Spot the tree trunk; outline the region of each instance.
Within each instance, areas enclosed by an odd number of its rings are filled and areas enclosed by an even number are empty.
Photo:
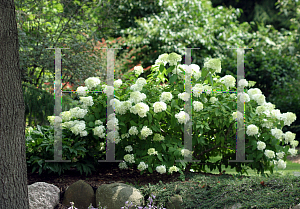
[[[19,66],[19,48],[18,35],[15,11],[15,5],[13,0],[2,0],[0,3],[0,209],[29,209],[28,191],[27,184],[27,170],[26,157],[25,134],[25,125],[24,121],[25,107],[21,82],[21,70]]]

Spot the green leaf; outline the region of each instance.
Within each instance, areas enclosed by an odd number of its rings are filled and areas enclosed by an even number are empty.
[[[201,145],[207,145],[207,143],[205,141],[203,136],[201,136],[197,138],[197,142]]]
[[[212,76],[213,75],[209,74],[209,79],[210,77],[209,82],[212,87],[213,85],[213,81]]]
[[[96,120],[100,119],[100,115],[99,112],[95,112],[95,120]]]
[[[219,116],[220,114],[218,109],[216,109],[216,116]]]
[[[148,171],[151,173],[153,173],[153,171],[151,167],[149,165],[148,167]]]
[[[94,127],[94,121],[93,123],[92,121],[88,123],[89,125],[89,127]]]
[[[171,147],[169,147],[169,152],[174,152],[176,150],[171,144]]]
[[[120,122],[119,125],[125,127],[127,126],[122,122]]]
[[[169,143],[167,143],[166,145],[167,147],[171,147],[173,146]]]
[[[170,84],[172,84],[177,81],[177,79],[178,75],[174,74],[170,77],[169,83],[170,81]],[[173,99],[173,101],[174,101],[174,100]]]
[[[207,69],[202,69],[201,80],[203,82],[206,76],[209,72]]]
[[[148,121],[149,119],[149,124],[153,123],[152,122],[152,116],[149,112],[149,115],[147,111]]]
[[[256,158],[256,160],[260,160],[263,156],[263,153],[262,152],[258,154]]]
[[[43,139],[42,138],[38,138],[36,142],[37,142],[37,145],[41,144],[43,141]]]
[[[162,162],[163,160],[161,154],[158,154],[157,156],[160,161]]]
[[[174,105],[176,109],[180,110],[181,109],[178,105]]]
[[[159,71],[162,73],[163,72],[165,68],[163,64],[162,63],[159,67]]]
[[[129,123],[130,121],[131,126],[137,126],[137,125],[134,121],[130,120]]]
[[[164,150],[165,152],[166,150],[166,146],[163,142],[161,145]]]

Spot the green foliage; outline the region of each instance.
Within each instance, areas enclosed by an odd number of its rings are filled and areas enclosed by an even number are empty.
[[[23,96],[25,104],[25,119],[29,118],[28,119],[28,124],[33,126],[37,126],[37,124],[44,125],[49,125],[49,121],[45,119],[49,116],[55,115],[54,114],[54,105],[55,103],[54,96],[47,91],[34,87],[34,86],[27,83],[22,83]],[[66,111],[75,106],[79,103],[78,102],[73,100],[67,95],[63,95],[62,98],[62,111]],[[34,117],[34,122],[33,120]]]
[[[99,139],[97,144],[90,141],[88,136],[86,137],[74,136],[74,134],[67,130],[63,129],[62,136],[62,160],[71,160],[71,162],[67,163],[45,162],[45,160],[53,160],[54,156],[54,126],[41,126],[37,125],[30,133],[26,132],[26,157],[28,170],[34,172],[38,170],[40,175],[43,171],[48,171],[48,173],[54,172],[59,174],[64,173],[65,170],[69,170],[70,168],[75,166],[81,173],[81,175],[83,171],[87,175],[93,171],[95,171],[95,167],[97,166],[97,160],[105,155],[101,148],[99,144]]]
[[[239,22],[248,22],[248,23],[252,21],[259,23],[263,23],[265,25],[272,25],[277,29],[283,28],[288,29],[290,25],[290,21],[289,21],[292,16],[292,15],[288,17],[283,15],[284,14],[279,15],[278,12],[280,11],[276,8],[274,6],[278,0],[254,0],[250,1],[224,0],[212,0],[212,3],[213,7],[222,6],[226,7],[230,7],[231,6],[235,8],[239,8],[243,11],[240,17],[238,18]],[[256,32],[257,28],[257,24],[254,29]]]
[[[236,19],[240,14],[239,9],[212,8],[210,1],[200,1],[196,0],[184,2],[178,1],[165,1],[162,3],[163,11],[158,14],[154,14],[150,17],[135,20],[139,26],[138,28],[129,28],[123,31],[122,34],[128,36],[126,41],[127,45],[133,48],[145,45],[150,46],[142,50],[142,54],[136,56],[136,60],[143,60],[142,66],[147,67],[152,65],[160,54],[174,52],[184,55],[184,49],[175,49],[187,47],[200,48],[192,50],[192,63],[196,63],[201,67],[204,62],[204,57],[218,57],[225,52],[227,47],[240,46],[245,46],[244,40],[248,35],[246,25],[239,26]],[[147,79],[148,72],[141,76]]]
[[[30,2],[26,2],[16,2],[16,15],[18,24],[18,28],[20,47],[20,66],[22,70],[22,80],[41,87],[43,83],[44,76],[50,72],[53,77],[54,73],[54,50],[46,50],[46,48],[51,48],[55,47],[64,48],[71,48],[62,50],[62,84],[70,81],[76,85],[81,85],[86,78],[93,76],[101,76],[106,69],[102,64],[105,62],[99,62],[98,58],[91,55],[92,50],[88,52],[81,51],[86,48],[93,49],[90,40],[98,41],[102,37],[109,38],[103,34],[104,30],[98,30],[101,18],[109,16],[112,18],[113,14],[106,14],[110,11],[113,12],[114,10],[108,10],[112,6],[108,3],[105,7],[95,6],[98,1],[86,2],[82,3],[69,1],[63,1],[64,5],[56,1]],[[72,7],[66,12],[67,5]],[[50,77],[50,82],[53,83],[53,78]],[[89,34],[88,38],[82,34]],[[77,5],[75,9],[71,6]],[[107,25],[112,26],[113,22]],[[100,70],[98,73],[99,67],[100,63]],[[67,14],[72,13],[72,15]]]

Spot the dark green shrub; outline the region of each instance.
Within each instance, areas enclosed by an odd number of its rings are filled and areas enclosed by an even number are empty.
[[[62,160],[73,160],[69,163],[51,162],[45,162],[45,160],[54,160],[54,126],[41,126],[37,125],[30,133],[26,133],[26,158],[28,169],[34,172],[38,170],[40,175],[44,169],[44,171],[58,173],[60,176],[65,170],[69,170],[71,166],[72,167],[76,167],[81,173],[84,171],[86,175],[93,170],[94,172],[97,160],[105,156],[105,153],[100,151],[100,145],[93,144],[95,148],[91,149],[93,147],[89,143],[88,136],[84,137],[76,136],[68,130],[63,129],[62,134]]]

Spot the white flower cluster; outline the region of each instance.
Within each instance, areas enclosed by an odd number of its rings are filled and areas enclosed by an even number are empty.
[[[136,126],[132,126],[129,130],[129,134],[132,135],[137,135],[138,133],[137,127]]]
[[[76,135],[80,134],[81,137],[86,136],[87,136],[87,131],[84,130],[86,126],[85,123],[85,121],[79,121],[75,120],[73,124],[73,125],[74,126],[69,129]]]
[[[121,79],[117,79],[119,80],[114,81],[114,86],[115,88],[119,88],[122,84],[122,80]]]
[[[157,166],[156,169],[157,172],[161,174],[166,173],[166,166],[164,165],[160,165],[162,166]]]
[[[155,152],[155,148],[149,148],[148,151],[148,155],[157,155],[158,154],[156,150]]]
[[[252,124],[247,126],[247,131],[246,132],[248,136],[252,136],[258,134],[258,132],[259,128],[256,126]]]
[[[198,111],[203,110],[203,104],[202,103],[197,101],[193,101],[193,105],[195,112],[200,112]]]
[[[230,97],[234,99],[238,98],[237,97],[236,94],[232,94],[234,93],[230,94]]]
[[[294,122],[296,119],[296,115],[294,113],[288,112],[287,113],[283,113],[281,117],[282,117],[284,121],[284,125],[290,126],[290,124]]]
[[[122,169],[127,169],[128,167],[126,163],[127,162],[123,162],[119,163],[119,168]]]
[[[237,112],[233,112],[232,115],[233,116],[233,120],[240,120],[244,119],[244,117],[243,113],[242,113],[238,111]]]
[[[141,117],[146,117],[146,114],[149,110],[149,106],[147,104],[143,103],[140,103],[136,104],[137,105],[131,107],[130,110],[130,112],[134,114],[138,114],[140,118]]]
[[[154,133],[153,141],[164,141],[164,139],[165,141],[164,136],[161,135],[156,133],[155,135]]]
[[[289,131],[285,133],[284,136],[285,140],[285,144],[288,144],[290,141],[290,144],[293,140],[294,141],[296,134],[293,133]],[[296,141],[296,142],[300,143],[297,141]]]
[[[124,160],[127,162],[131,163],[135,163],[134,156],[133,154],[127,154],[124,156]]]
[[[94,104],[92,96],[87,96],[89,97],[80,97],[80,102],[84,103],[83,104],[82,107],[83,109],[87,109],[89,105],[90,106],[94,106],[92,105]]]
[[[175,166],[173,166],[169,168],[169,173],[173,174],[171,173],[175,172],[178,172],[179,170],[179,168]]]
[[[86,87],[81,87],[83,86],[79,87],[78,87],[76,91],[79,96],[86,96],[87,92],[88,92],[88,88]]]
[[[160,101],[165,102],[171,101],[173,97],[171,93],[169,92],[164,92],[161,94]]]
[[[129,145],[125,147],[125,151],[128,152],[134,151],[133,150],[133,149],[131,145]]]
[[[269,128],[273,127],[273,122],[266,120],[268,119],[263,119],[262,127],[265,127],[271,129]]]
[[[201,76],[200,67],[198,65],[194,64],[192,64],[188,66],[184,64],[184,65],[179,64],[172,72],[174,74],[180,75],[179,76],[180,79],[185,79],[185,77],[184,73],[186,73],[190,74],[190,69],[192,69],[192,75],[190,76],[194,76],[197,81]]]
[[[153,134],[152,130],[147,127],[148,126],[143,126],[142,131],[141,129],[141,134],[143,138],[147,138],[148,136]]]
[[[212,103],[214,103],[219,100],[215,97],[211,97],[209,101]]]
[[[160,55],[156,61],[155,60],[155,65],[158,65],[163,64],[165,66],[168,62],[169,60],[168,59],[169,55],[167,53],[163,53],[165,54]]]
[[[154,110],[155,114],[156,113],[164,111],[167,109],[166,103],[162,102],[156,102],[153,104]]]
[[[244,93],[239,93],[238,95],[240,99],[240,102],[244,103],[245,102],[249,102],[250,100],[250,98],[248,94],[243,92]]]
[[[122,134],[121,137],[122,139],[129,138],[129,133],[124,133],[126,134]]]
[[[201,84],[197,84],[193,87],[192,88],[193,96],[198,97],[199,98],[203,92],[204,90],[204,86]]]
[[[135,66],[134,68],[135,74],[139,76],[142,72],[143,73],[144,70],[142,66]]]
[[[243,87],[248,86],[248,83],[246,79],[240,79],[238,83],[238,87],[239,86]]]
[[[181,149],[181,155],[187,157],[191,157],[191,155],[192,155],[194,151],[190,151],[187,149]]]
[[[85,80],[85,84],[87,87],[87,88],[91,90],[91,89],[96,87],[96,86],[100,84],[100,79],[96,77],[91,77]]]
[[[167,53],[164,54],[160,55],[156,61],[155,60],[155,65],[158,65],[163,64],[165,66],[168,62],[170,66],[178,65],[176,64],[182,60],[182,56],[175,53],[172,53],[168,55]]]
[[[190,119],[188,114],[183,111],[181,111],[175,115],[175,117],[179,120],[177,121],[181,124],[185,123],[186,124],[189,119]]]
[[[75,108],[70,109],[70,113],[72,118],[74,117],[75,118],[85,118],[83,117],[87,114],[88,110],[86,109],[80,109],[79,107],[75,107]]]
[[[137,168],[138,168],[138,170],[142,171],[148,168],[148,164],[143,163],[145,162],[140,162]]]
[[[282,130],[275,128],[276,129],[271,129],[271,134],[277,139],[281,139],[283,135],[283,134]]]
[[[210,60],[204,63],[204,67],[209,69],[212,73],[221,73],[221,63],[220,59],[210,59]]]
[[[190,95],[185,92],[184,93],[180,93],[178,94],[178,98],[179,98],[185,101],[189,101],[188,100],[190,97]]]
[[[229,75],[227,75],[223,77],[220,79],[220,82],[224,83],[227,88],[229,89],[230,87],[234,87],[236,84],[236,80],[233,76]]]
[[[249,89],[248,92],[247,92],[251,100],[255,100],[258,104],[259,105],[263,105],[265,102],[265,96],[263,95],[262,94],[261,90],[257,88],[252,88],[254,89]]]

